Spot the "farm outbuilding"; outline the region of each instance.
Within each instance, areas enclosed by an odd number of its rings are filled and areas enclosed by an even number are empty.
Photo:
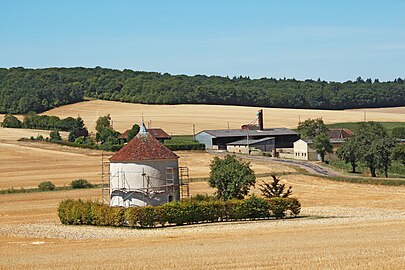
[[[249,152],[243,149],[247,147],[248,143],[250,145],[254,142],[261,147],[263,152],[269,152],[276,148],[293,148],[293,143],[299,139],[299,134],[287,128],[264,128],[263,114],[263,110],[259,110],[257,113],[257,118],[253,121],[251,123],[242,125],[240,129],[209,130],[204,130],[196,134],[195,138],[199,142],[205,145],[205,149],[223,150],[227,150],[231,149],[232,153],[239,150]],[[265,146],[268,138],[272,138],[273,142],[271,146]],[[271,147],[270,151],[267,150]]]
[[[179,157],[150,134],[143,123],[138,134],[115,154],[110,159],[110,205],[128,207],[132,206],[159,205],[167,202],[180,200],[180,190],[183,183],[181,178],[188,175],[188,168],[187,173],[183,173],[186,168],[179,168],[178,163]]]
[[[196,136],[196,140],[201,143],[205,144],[206,149],[226,150],[228,144],[249,138],[251,140],[257,140],[264,139],[269,137],[273,137],[275,141],[275,148],[293,148],[293,143],[299,139],[298,133],[286,128],[267,128],[269,129],[257,130],[239,129],[217,130],[206,130],[199,132]]]
[[[228,143],[227,146],[227,151],[229,152],[238,153],[249,154],[253,150],[258,150],[262,152],[272,152],[275,147],[275,138],[273,137],[267,137],[269,138],[265,138],[257,140],[251,140],[245,139],[234,142]]]

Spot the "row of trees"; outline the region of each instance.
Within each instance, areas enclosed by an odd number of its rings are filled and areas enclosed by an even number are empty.
[[[3,127],[12,128],[16,128],[39,129],[47,130],[70,131],[75,130],[82,131],[82,133],[88,134],[87,130],[81,117],[73,118],[74,117],[69,117],[62,119],[56,116],[40,115],[33,113],[28,114],[24,115],[23,121],[19,120],[16,116],[10,114],[6,114],[2,123],[1,123]],[[82,136],[87,136],[86,134]]]
[[[30,113],[25,115],[22,121],[13,115],[9,114],[5,115],[3,122],[1,123],[1,127],[12,128],[43,129],[44,130],[53,130],[50,135],[51,137],[51,141],[58,141],[60,137],[59,131],[65,131],[69,132],[69,141],[72,142],[76,140],[76,138],[83,137],[88,137],[89,133],[86,127],[82,118],[80,117],[75,118],[69,117],[62,119],[56,116],[38,115],[34,113]]]
[[[63,68],[29,69],[20,68],[0,69],[0,113],[26,113],[30,111],[39,112],[62,105],[82,101],[84,96],[108,100],[112,100],[137,103],[158,104],[221,104],[274,107],[315,108],[339,109],[350,108],[396,106],[405,105],[405,84],[403,79],[399,78],[389,82],[380,82],[376,80],[358,78],[354,81],[349,81],[342,83],[310,80],[300,81],[293,79],[278,79],[270,78],[252,79],[240,76],[232,78],[226,77],[197,75],[193,76],[162,74],[154,72],[144,72],[128,70],[122,71],[97,67],[95,68]]]
[[[360,162],[366,165],[369,169],[372,177],[376,177],[376,171],[379,170],[383,172],[386,177],[388,177],[388,172],[392,161],[395,160],[401,162],[405,165],[405,145],[397,143],[396,139],[389,135],[387,131],[380,123],[374,122],[363,122],[358,125],[357,130],[354,132],[354,136],[350,138],[338,149],[337,153],[338,157],[351,165],[353,173],[356,172],[356,168]]]

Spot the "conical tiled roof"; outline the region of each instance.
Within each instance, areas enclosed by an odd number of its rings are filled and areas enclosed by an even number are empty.
[[[116,153],[110,159],[111,162],[124,162],[146,160],[178,159],[179,158],[176,154],[169,149],[147,132],[142,132],[140,131],[137,136],[136,136],[131,140]]]

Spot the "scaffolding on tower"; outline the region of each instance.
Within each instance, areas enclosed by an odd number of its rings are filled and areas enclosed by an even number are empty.
[[[102,197],[102,203],[105,204],[110,204],[110,164],[108,158],[106,158],[104,152],[102,152],[101,163],[101,169]]]

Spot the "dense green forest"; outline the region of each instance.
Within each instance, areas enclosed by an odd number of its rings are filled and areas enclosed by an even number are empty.
[[[320,80],[305,80],[264,78],[258,79],[252,79],[243,76],[230,78],[226,77],[198,75],[193,76],[164,74],[153,72],[144,72],[128,70],[123,71],[103,68],[62,68],[28,69],[20,68],[0,69],[0,113],[26,113],[31,111],[40,112],[59,106],[82,101],[85,96],[100,99],[149,104],[215,104],[272,107],[300,108],[337,109],[368,107],[381,107],[405,105],[405,84],[403,79],[399,78],[389,82],[358,78],[354,81],[341,82],[328,82]]]

